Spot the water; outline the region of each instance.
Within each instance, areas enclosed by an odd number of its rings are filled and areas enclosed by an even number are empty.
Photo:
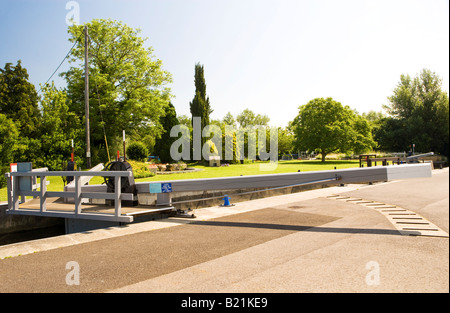
[[[57,225],[49,227],[32,230],[28,230],[24,231],[8,233],[4,234],[0,234],[0,246],[17,243],[27,241],[45,238],[57,236],[65,234],[65,224],[60,224],[62,225]]]

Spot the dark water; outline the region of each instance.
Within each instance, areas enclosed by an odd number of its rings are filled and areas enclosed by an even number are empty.
[[[43,228],[32,230],[23,231],[4,234],[0,234],[0,246],[27,241],[45,238],[57,236],[65,234],[65,226],[64,224],[58,225],[50,227]]]

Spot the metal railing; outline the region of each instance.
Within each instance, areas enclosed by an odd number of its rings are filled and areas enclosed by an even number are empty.
[[[327,183],[335,181],[339,181],[343,178],[339,176],[335,176],[335,177],[301,183],[296,184],[292,184],[278,187],[267,188],[258,190],[248,191],[230,194],[226,194],[218,196],[207,197],[194,199],[175,201],[173,202],[171,201],[167,203],[158,203],[158,205],[170,205],[186,203],[205,201],[219,199],[224,198],[224,196],[233,197],[263,192],[276,190],[303,186],[319,184],[323,183]]]
[[[121,181],[122,177],[131,177],[133,172],[125,171],[112,171],[108,172],[100,171],[62,171],[42,172],[31,171],[27,172],[14,172],[5,174],[7,182],[8,202],[8,214],[37,215],[53,217],[80,218],[99,220],[123,222],[133,222],[133,216],[121,216],[121,200],[133,200],[134,195],[130,193],[122,193],[120,188],[115,188],[114,193],[102,192],[81,192],[82,183],[81,181],[82,177],[91,177],[95,176],[108,177],[114,177],[115,186],[121,186]],[[82,213],[82,198],[95,199],[114,200],[114,214],[96,213]],[[47,191],[47,177],[52,176],[74,176],[74,191]],[[53,197],[74,198],[74,208],[73,212],[67,212],[51,210],[47,211],[47,199]],[[20,204],[19,197],[25,197],[27,196],[38,197],[40,200],[39,210],[33,209],[26,209],[20,208]],[[40,177],[39,190],[33,190],[36,188],[20,188],[20,180],[28,177]]]

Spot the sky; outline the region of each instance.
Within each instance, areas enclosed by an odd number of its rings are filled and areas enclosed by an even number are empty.
[[[100,18],[118,20],[131,27],[141,29],[143,37],[149,38],[144,45],[153,47],[155,56],[163,62],[163,68],[172,74],[173,82],[170,86],[174,97],[172,101],[178,114],[190,116],[189,103],[194,98],[194,67],[197,62],[204,66],[207,91],[213,111],[211,118],[222,119],[228,111],[235,116],[247,108],[258,114],[266,114],[270,119],[270,125],[285,127],[298,113],[299,107],[318,97],[330,97],[362,113],[372,110],[381,111],[404,73],[414,77],[425,67],[442,77],[444,91],[449,92],[449,0],[443,0],[188,0],[77,0],[79,24]],[[0,67],[9,62],[15,64],[19,59],[28,71],[30,80],[39,90],[39,84],[45,83],[66,55],[72,45],[68,40],[66,17],[75,15],[75,7],[65,0],[0,0]],[[65,81],[56,74],[52,79],[58,87],[65,88]],[[63,72],[69,67],[66,61],[57,73]]]

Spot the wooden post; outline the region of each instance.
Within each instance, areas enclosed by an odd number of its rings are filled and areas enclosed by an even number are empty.
[[[90,136],[89,113],[89,79],[88,56],[88,29],[86,25],[85,28],[85,81],[85,110],[86,132],[86,152],[87,168],[91,168],[91,161],[90,140]]]

